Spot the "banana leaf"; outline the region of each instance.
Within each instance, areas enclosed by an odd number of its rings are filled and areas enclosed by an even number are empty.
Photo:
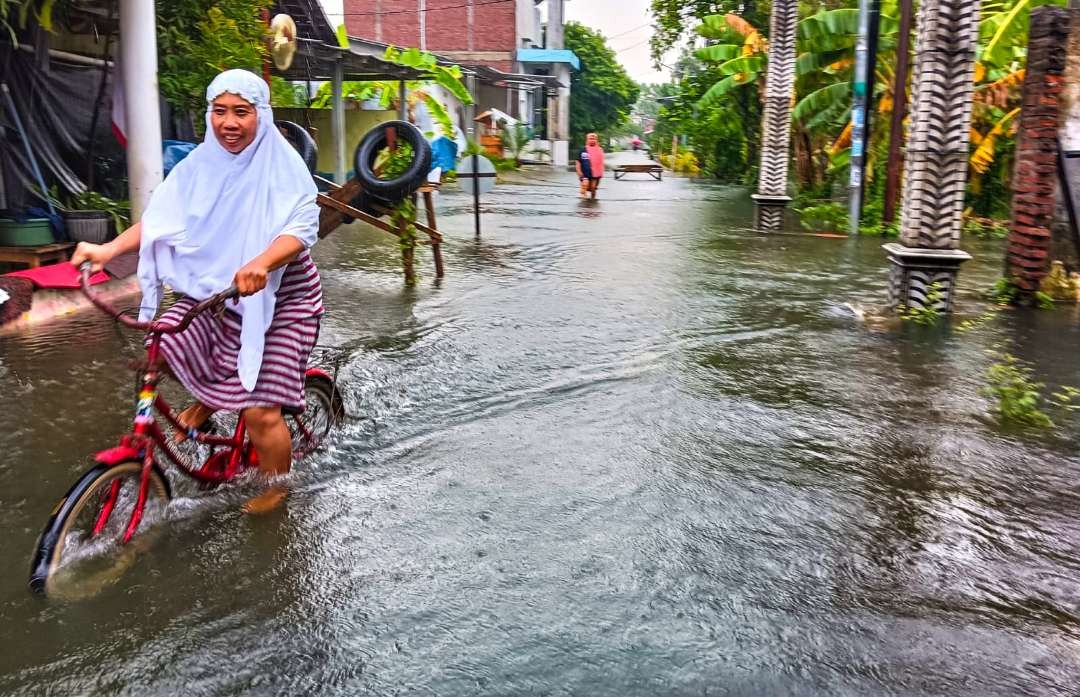
[[[798,101],[791,115],[795,120],[809,124],[810,119],[819,114],[828,112],[829,108],[833,108],[838,104],[849,105],[851,97],[851,84],[845,81],[833,83],[810,93]]]
[[[765,68],[766,63],[764,55],[754,55],[752,56],[743,56],[727,61],[719,66],[721,73],[725,75],[752,74],[756,74],[762,72]]]
[[[699,60],[721,63],[737,57],[741,54],[742,49],[742,45],[726,44],[715,44],[706,47],[697,49],[694,54]]]
[[[696,102],[699,107],[706,108],[714,105],[719,102],[722,97],[737,88],[750,83],[756,80],[758,76],[755,74],[751,76],[748,76],[742,81],[737,80],[735,75],[727,76],[716,83]]]
[[[801,76],[825,69],[837,62],[852,55],[850,50],[836,50],[836,51],[820,52],[805,52],[798,56],[796,63],[797,75]]]

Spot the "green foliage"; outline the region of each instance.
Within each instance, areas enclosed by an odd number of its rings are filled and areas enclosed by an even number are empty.
[[[837,203],[828,202],[794,209],[799,216],[801,227],[813,232],[847,232],[849,225],[849,216],[847,207]]]
[[[516,166],[520,165],[521,156],[530,141],[530,135],[529,128],[525,125],[521,123],[516,123],[512,125],[506,124],[500,124],[500,127],[503,132],[503,143],[505,147],[510,153],[509,159],[514,162]]]
[[[567,22],[565,29],[565,46],[581,58],[581,70],[573,72],[571,79],[570,130],[573,143],[583,145],[585,135],[590,132],[602,134],[626,121],[632,106],[639,97],[640,87],[629,77],[602,35],[576,22]]]
[[[266,29],[260,11],[270,8],[271,0],[171,0],[156,3],[159,53],[159,83],[162,96],[177,109],[194,114],[203,113],[206,108],[205,93],[207,85],[223,70],[240,68],[259,73],[267,50],[264,40]]]
[[[53,22],[57,4],[56,0],[0,0],[0,35],[7,34],[11,39],[13,43],[17,41],[17,29],[24,29],[28,26],[31,15],[45,31],[53,31]]]
[[[453,121],[445,106],[440,101],[430,94],[423,90],[419,90],[414,93],[418,99],[424,102],[433,120],[440,128],[446,137],[453,139],[455,132]]]
[[[271,91],[271,103],[273,107],[292,108],[303,108],[307,106],[307,91],[304,85],[292,83],[278,76],[272,76],[270,85]]]
[[[768,24],[769,3],[761,0],[651,0],[650,9],[654,24],[654,34],[650,41],[650,48],[654,63],[659,64],[666,52],[693,39],[693,34],[687,31],[709,16],[724,15],[730,13],[738,14],[755,26],[765,28]]]
[[[1059,391],[1051,394],[1052,402],[1054,405],[1067,411],[1080,411],[1080,389],[1069,386],[1065,386]]]
[[[462,81],[462,71],[458,65],[448,66],[439,65],[434,54],[414,48],[401,49],[390,45],[384,53],[384,59],[393,63],[423,71],[429,75],[430,79],[424,82],[433,82],[446,90],[464,104],[473,104],[472,96]]]
[[[1007,222],[989,219],[969,217],[964,220],[962,231],[962,235],[975,237],[982,239],[994,240],[1007,238],[1009,230]]]
[[[90,210],[101,211],[109,214],[113,221],[115,229],[118,235],[130,226],[130,202],[114,200],[94,191],[86,191],[81,194],[72,197],[69,201],[67,206],[68,210],[76,210],[83,211]]]
[[[415,152],[411,145],[407,142],[402,141],[397,143],[397,148],[384,147],[376,156],[372,169],[378,178],[389,181],[397,178],[406,172],[412,163]]]
[[[390,214],[390,221],[392,226],[398,233],[399,248],[404,252],[415,250],[418,230],[415,225],[416,207],[411,198],[407,197],[394,205]],[[406,278],[406,285],[415,285],[416,278],[411,276]]]
[[[1034,300],[1037,308],[1043,310],[1051,310],[1055,309],[1056,305],[1054,298],[1042,291],[1036,291],[1034,294]]]
[[[928,287],[924,306],[911,306],[900,309],[899,313],[902,319],[924,326],[934,326],[940,321],[942,314],[938,306],[943,299],[944,295],[939,284],[935,282]]]
[[[676,85],[645,85],[637,108],[640,113],[657,118],[655,131],[648,140],[652,153],[669,152],[672,136],[686,136],[690,149],[695,153],[703,174],[727,183],[748,183],[753,181],[758,163],[761,116],[761,104],[756,84],[724,95],[713,103],[703,104],[702,96],[722,78],[716,65],[699,63],[691,52],[686,52],[680,62],[680,82]]]
[[[1066,6],[1066,0],[996,0],[992,2],[984,2],[979,27],[980,42],[982,46],[980,61],[991,66],[1006,67],[1017,61],[1023,61],[1026,55],[1026,48],[1029,26],[1030,9],[1045,5]]]
[[[1024,293],[1013,278],[1003,277],[996,281],[994,285],[984,295],[986,299],[1000,306],[1025,304],[1031,301],[1038,309],[1049,310],[1056,308],[1056,302],[1052,296],[1042,291],[1036,291],[1029,298],[1025,298]]]
[[[459,66],[439,66],[435,55],[414,48],[402,49],[391,46],[386,49],[384,59],[392,63],[417,69],[426,73],[430,79],[423,81],[410,81],[405,84],[409,94],[409,104],[410,110],[418,100],[424,103],[433,120],[447,137],[453,137],[455,130],[453,121],[446,107],[424,88],[433,84],[442,87],[464,104],[473,104],[472,97],[462,81],[462,73]],[[400,83],[396,81],[379,81],[365,82],[347,81],[342,84],[343,97],[345,101],[360,102],[380,97],[382,109],[389,109],[399,91]],[[323,83],[317,92],[310,106],[320,109],[331,108],[333,99],[332,83]]]
[[[342,86],[343,101],[362,102],[379,96],[384,88],[392,91],[394,84],[385,82],[369,82],[343,81]],[[325,82],[318,88],[310,106],[314,109],[327,109],[332,108],[333,95],[332,88],[332,83]]]
[[[1001,277],[995,283],[984,295],[988,300],[998,305],[1004,306],[1015,303],[1020,293],[1020,289],[1011,278]]]
[[[987,372],[988,385],[980,392],[994,401],[993,410],[1002,423],[1020,426],[1043,428],[1052,428],[1054,424],[1050,417],[1039,408],[1043,400],[1041,391],[1045,385],[1032,381],[1032,369],[1022,364],[1015,356],[1004,354],[999,361],[991,365]]]
[[[670,154],[658,156],[660,163],[674,172],[694,177],[701,175],[701,168],[696,156],[693,152],[684,149],[680,149],[673,158]]]

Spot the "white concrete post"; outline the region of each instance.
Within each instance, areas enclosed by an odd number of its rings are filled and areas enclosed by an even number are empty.
[[[127,131],[127,163],[133,222],[140,219],[153,191],[163,180],[163,169],[161,123],[157,70],[156,22],[154,0],[120,0],[120,27],[122,47],[121,78],[123,82]]]
[[[334,145],[335,163],[335,180],[339,185],[346,182],[347,165],[345,117],[343,95],[343,76],[344,72],[342,64],[339,62],[335,65],[332,83],[332,97],[331,134]]]

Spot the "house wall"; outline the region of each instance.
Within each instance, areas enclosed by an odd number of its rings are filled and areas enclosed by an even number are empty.
[[[512,71],[514,52],[517,47],[517,3],[485,3],[475,0],[467,7],[460,7],[469,0],[345,0],[346,26],[350,35],[405,47],[421,47],[463,63],[489,65],[505,71]],[[422,2],[426,9],[422,33],[419,10]],[[392,13],[396,14],[362,14],[362,13]]]
[[[275,119],[292,121],[306,127],[309,119],[312,127],[318,129],[317,140],[318,150],[317,171],[330,179],[336,167],[335,158],[335,149],[332,134],[331,109],[322,109],[274,108]],[[381,123],[396,119],[397,115],[395,111],[367,110],[347,108],[345,113],[346,117],[347,169],[352,171],[352,163],[356,146],[365,133]]]

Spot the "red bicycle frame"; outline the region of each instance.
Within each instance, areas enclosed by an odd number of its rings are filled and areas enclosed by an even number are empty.
[[[216,484],[228,481],[257,463],[256,453],[246,440],[247,430],[243,415],[239,417],[235,432],[229,437],[212,435],[184,426],[157,388],[162,378],[160,347],[163,335],[183,332],[200,313],[223,306],[228,300],[239,296],[235,286],[197,304],[175,325],[156,322],[140,322],[118,311],[91,291],[89,284],[90,264],[82,264],[82,292],[93,304],[128,328],[145,331],[149,334],[148,360],[137,402],[132,433],[124,436],[117,447],[99,452],[94,456],[97,462],[110,465],[132,460],[142,460],[142,468],[138,497],[122,539],[126,544],[134,534],[142,518],[149,490],[151,472],[155,465],[155,455],[160,452],[185,474],[201,482]],[[195,468],[176,451],[154,417],[154,411],[160,414],[179,432],[183,432],[190,440],[217,448],[202,466]],[[94,535],[99,534],[108,522],[120,493],[121,480],[113,481],[94,526]],[[308,440],[313,436],[300,420],[295,419]]]

